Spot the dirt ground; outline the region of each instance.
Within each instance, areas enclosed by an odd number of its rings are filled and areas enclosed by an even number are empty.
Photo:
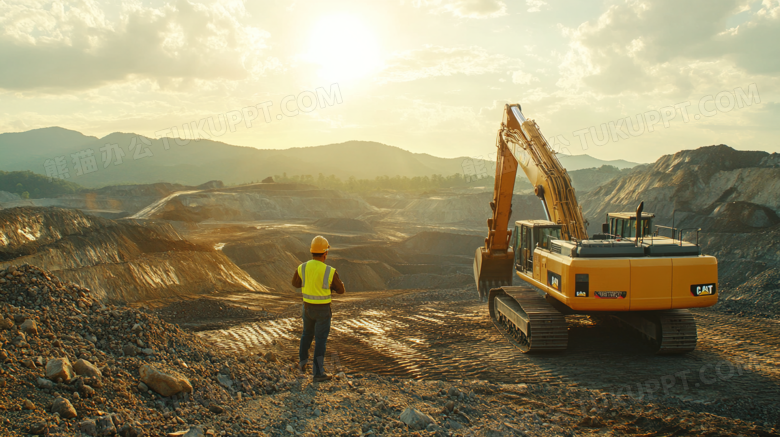
[[[656,356],[636,333],[615,321],[581,316],[569,316],[569,349],[561,354],[524,355],[503,338],[489,320],[486,304],[480,303],[470,281],[447,285],[444,280],[460,275],[467,278],[471,267],[469,253],[464,252],[476,244],[467,235],[480,235],[474,227],[442,227],[382,221],[373,225],[372,232],[324,229],[308,223],[284,224],[269,222],[232,227],[219,223],[205,224],[189,235],[194,241],[207,244],[253,240],[272,241],[280,230],[302,241],[320,232],[331,240],[335,255],[362,261],[371,258],[403,273],[387,282],[401,285],[396,289],[350,292],[336,297],[333,306],[334,318],[328,346],[327,364],[334,373],[369,374],[405,380],[454,382],[480,380],[498,384],[526,384],[532,387],[549,387],[566,392],[581,389],[654,404],[696,414],[712,414],[771,428],[780,424],[780,412],[775,399],[780,390],[780,344],[780,320],[713,309],[695,310],[699,339],[696,351],[683,356]],[[189,328],[225,352],[243,354],[272,352],[288,363],[296,362],[300,329],[300,300],[291,287],[283,291],[278,288],[269,293],[229,293],[200,299],[205,303],[188,305],[215,309]],[[177,322],[169,307],[158,313],[167,320]],[[298,252],[296,262],[305,258],[306,253]],[[416,290],[408,287],[417,281],[421,284]],[[462,241],[462,248],[452,241]]]
[[[583,388],[583,400],[594,391],[696,414],[712,414],[772,428],[780,422],[776,397],[780,389],[780,374],[776,368],[780,357],[780,328],[776,320],[769,322],[764,318],[736,317],[711,310],[695,311],[699,329],[699,344],[695,352],[682,356],[655,356],[636,334],[615,322],[579,316],[569,317],[569,349],[563,353],[536,355],[523,354],[504,339],[488,319],[487,309],[468,287],[452,290],[398,290],[349,294],[335,301],[333,326],[328,344],[327,366],[333,373],[368,374],[413,381],[439,381],[449,384],[459,381],[481,380],[496,384],[526,384],[532,387],[548,387],[566,392]],[[289,363],[297,361],[300,304],[294,295],[278,295],[271,298],[240,294],[220,297],[223,306],[236,305],[263,311],[264,320],[221,329],[200,331],[199,335],[221,349],[241,355],[272,352]]]

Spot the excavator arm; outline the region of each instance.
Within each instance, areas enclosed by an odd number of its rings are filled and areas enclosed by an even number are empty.
[[[505,106],[504,117],[497,136],[497,163],[493,199],[490,204],[493,216],[488,219],[488,236],[483,247],[478,248],[475,255],[474,268],[475,279],[480,295],[484,300],[490,288],[512,284],[514,253],[511,245],[511,232],[509,226],[512,210],[512,198],[518,165],[534,186],[534,192],[540,198],[548,220],[561,225],[563,239],[587,239],[586,227],[570,178],[534,121],[525,119],[518,104]]]

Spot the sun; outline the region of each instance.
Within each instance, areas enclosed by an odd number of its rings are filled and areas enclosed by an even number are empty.
[[[349,80],[363,77],[376,70],[380,64],[379,47],[375,36],[371,29],[359,18],[348,14],[338,14],[324,17],[319,20],[312,30],[307,58],[320,67],[318,72],[321,77],[331,80]]]

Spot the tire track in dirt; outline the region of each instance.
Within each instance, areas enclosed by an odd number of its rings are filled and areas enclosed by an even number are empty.
[[[569,328],[569,349],[563,353],[539,355],[522,354],[505,340],[488,319],[487,308],[472,296],[471,290],[450,290],[389,296],[334,308],[333,328],[328,343],[329,364],[333,367],[345,366],[348,370],[417,379],[467,380],[476,379],[507,383],[541,383],[560,386],[575,385],[637,397],[657,395],[676,398],[701,405],[750,398],[752,402],[773,404],[780,389],[780,374],[776,368],[780,358],[780,325],[775,321],[728,316],[709,310],[694,311],[699,329],[699,345],[694,352],[681,356],[655,356],[633,331],[615,322],[595,320],[584,316],[567,317]],[[299,319],[293,316],[271,322],[260,322],[224,330],[199,333],[219,347],[238,352],[277,350],[285,360],[296,360],[301,325]]]

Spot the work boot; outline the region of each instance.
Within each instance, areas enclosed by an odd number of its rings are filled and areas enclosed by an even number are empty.
[[[332,376],[325,374],[321,374],[319,375],[315,375],[313,378],[313,382],[326,382],[331,380],[332,378]]]
[[[309,360],[303,360],[305,361],[300,361],[297,366],[299,371],[299,377],[305,377],[305,369],[307,365],[308,361]]]

